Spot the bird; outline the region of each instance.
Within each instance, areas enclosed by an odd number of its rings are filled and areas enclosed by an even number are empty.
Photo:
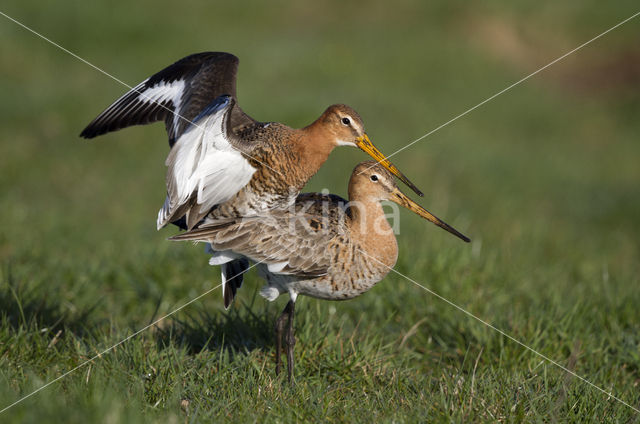
[[[279,210],[260,216],[220,220],[174,236],[169,240],[207,242],[230,261],[240,256],[256,263],[260,275],[267,281],[259,293],[271,302],[283,294],[288,294],[290,299],[275,324],[276,360],[276,375],[280,372],[283,331],[287,327],[284,337],[287,359],[288,378],[292,382],[294,363],[293,349],[295,344],[293,324],[296,298],[301,295],[328,300],[348,300],[363,294],[384,278],[394,266],[398,257],[398,244],[394,233],[385,216],[380,201],[392,201],[416,213],[466,242],[471,240],[413,201],[399,190],[392,174],[376,161],[359,163],[353,170],[348,187],[349,201],[335,195],[318,193],[301,193],[291,209]]]
[[[191,230],[205,221],[210,222],[225,218],[255,215],[269,210],[286,208],[292,205],[305,184],[318,171],[336,146],[356,146],[371,156],[422,197],[422,192],[401,173],[372,143],[364,129],[363,120],[355,110],[344,104],[331,105],[313,123],[301,129],[294,129],[278,122],[260,122],[250,117],[239,107],[236,95],[236,78],[239,60],[234,54],[223,52],[203,52],[187,56],[144,80],[118,99],[89,123],[79,136],[90,138],[131,126],[164,121],[171,149],[166,160],[167,172],[166,179],[167,195],[157,218],[158,230],[171,223],[185,230]],[[227,309],[234,293],[241,285],[248,262],[239,259],[222,265],[223,293]]]

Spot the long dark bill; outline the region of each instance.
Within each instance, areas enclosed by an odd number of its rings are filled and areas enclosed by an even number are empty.
[[[404,207],[410,210],[461,239],[466,242],[470,242],[470,239],[449,225],[414,202],[405,195],[399,190],[395,189],[392,193],[390,200],[391,200]]]

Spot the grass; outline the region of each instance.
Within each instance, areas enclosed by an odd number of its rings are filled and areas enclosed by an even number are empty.
[[[637,408],[640,404],[640,272],[639,121],[637,37],[640,23],[634,20],[551,68],[395,156],[394,161],[427,195],[419,202],[473,239],[469,246],[407,212],[402,212],[399,260],[396,269]],[[286,299],[269,304],[257,295],[262,282],[251,274],[229,313],[222,309],[219,289],[1,414],[1,422],[107,422],[292,421],[637,422],[640,415],[393,273],[368,293],[352,301],[334,303],[301,298],[297,306],[296,386],[274,375],[272,326]],[[210,268],[200,246],[166,242],[176,230],[155,231],[155,214],[163,199],[166,148],[163,125],[133,128],[86,143],[76,137],[83,126],[126,89],[1,17],[0,123],[0,409],[38,388],[220,283],[217,269]],[[189,2],[178,10],[168,1],[149,4],[71,2],[55,6],[9,1],[2,10],[132,85],[181,56],[202,50],[227,50],[240,56],[239,97],[244,109],[257,118],[304,126],[331,103],[344,102],[361,112],[372,140],[385,152],[392,152],[637,11],[634,2],[563,4],[528,1],[474,5],[458,2],[344,4],[261,3],[212,5]],[[356,150],[339,149],[307,187],[309,191],[325,188],[344,196],[351,168],[366,157]]]

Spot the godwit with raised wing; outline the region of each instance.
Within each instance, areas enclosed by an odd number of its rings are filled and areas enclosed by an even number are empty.
[[[236,77],[238,60],[232,53],[208,52],[188,56],[143,81],[116,101],[91,122],[81,133],[82,137],[89,138],[130,126],[164,120],[171,148],[167,161],[167,197],[157,219],[158,230],[168,223],[174,223],[184,229],[193,229],[208,215],[212,219],[254,215],[268,210],[285,208],[291,205],[304,185],[319,169],[335,146],[357,146],[375,159],[420,195],[422,194],[371,142],[365,132],[362,119],[353,109],[345,105],[332,105],[315,121],[303,129],[293,129],[279,123],[264,123],[256,121],[242,111],[236,102]],[[243,283],[241,271],[249,265],[240,260],[223,264],[223,289],[225,299]],[[230,274],[238,276],[226,281]]]
[[[198,228],[171,238],[173,240],[190,240],[210,243],[215,250],[224,253],[229,260],[241,256],[257,262],[259,271],[267,282],[260,294],[273,302],[280,294],[289,293],[290,299],[276,323],[276,373],[280,368],[280,357],[283,330],[288,320],[288,327],[285,339],[289,380],[293,374],[293,347],[295,343],[293,321],[296,297],[301,295],[330,300],[351,299],[367,291],[384,277],[397,262],[398,247],[394,233],[386,219],[380,201],[389,200],[409,209],[467,242],[468,238],[412,201],[399,190],[391,173],[375,162],[364,162],[355,167],[349,183],[349,203],[337,196],[312,193],[300,194],[291,209],[274,211],[264,216],[233,219],[203,225]]]

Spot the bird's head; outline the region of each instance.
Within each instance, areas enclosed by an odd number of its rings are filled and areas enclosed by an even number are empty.
[[[337,104],[329,107],[323,114],[320,119],[324,128],[330,135],[330,139],[334,144],[334,146],[350,146],[357,147],[369,155],[373,158],[386,169],[392,173],[407,185],[419,196],[423,196],[423,193],[400,172],[373,144],[366,133],[364,128],[364,124],[359,114],[349,106],[341,104]]]
[[[391,201],[410,210],[456,236],[466,242],[471,240],[413,201],[399,190],[393,175],[386,169],[378,163],[374,161],[363,162],[356,166],[352,174],[349,184],[349,194],[350,200],[371,201]]]

